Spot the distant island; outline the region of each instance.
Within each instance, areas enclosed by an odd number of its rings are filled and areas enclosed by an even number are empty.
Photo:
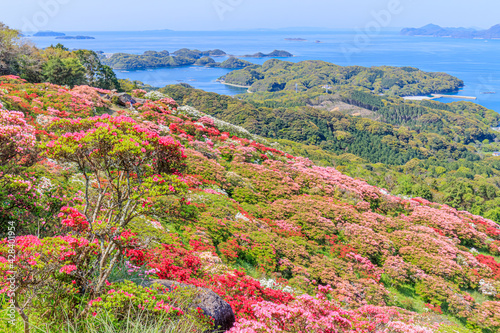
[[[275,57],[285,58],[286,57],[294,57],[292,56],[294,55],[289,52],[281,50],[274,50],[274,51],[268,54],[265,54],[261,52],[251,55],[245,55],[241,57],[245,57],[250,58],[248,57],[256,58]]]
[[[145,51],[142,55],[123,53],[117,53],[107,56],[101,53],[100,56],[103,63],[115,69],[122,70],[135,70],[184,66],[192,65],[233,69],[240,69],[255,65],[250,62],[228,54],[220,49],[208,50],[209,51],[192,50],[184,48],[171,53],[165,50],[160,52],[154,51]],[[275,50],[267,55],[260,52],[253,55],[240,56],[243,57],[253,57],[257,58],[268,57],[273,57],[277,58],[286,57],[293,57],[291,53],[281,50]],[[211,57],[223,57],[230,57],[221,63],[217,62]]]
[[[210,56],[214,57],[227,56],[226,52],[223,51],[219,49],[210,50],[206,51],[200,51],[196,49],[192,50],[185,48],[183,48],[172,53],[173,55],[191,58],[198,59],[205,56]]]
[[[32,35],[35,37],[58,37],[67,36],[63,33],[55,32],[51,31],[41,31],[34,34]]]
[[[489,29],[485,30],[477,30],[470,28],[445,28],[434,24],[430,24],[419,28],[405,28],[401,30],[401,35],[414,36],[441,37],[454,38],[481,39],[495,39],[500,38],[500,24],[494,26]]]
[[[285,38],[285,40],[290,41],[307,41],[307,39],[299,38]]]
[[[58,36],[60,37],[56,37],[56,39],[63,39],[68,40],[75,39],[79,40],[90,39],[95,39],[95,37],[87,36]]]
[[[231,69],[245,68],[250,66],[254,66],[254,64],[248,61],[236,58],[237,57],[230,57],[230,58],[223,62],[212,67],[218,67],[222,68]]]

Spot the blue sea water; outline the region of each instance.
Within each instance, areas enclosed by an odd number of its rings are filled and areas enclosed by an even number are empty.
[[[296,56],[282,59],[295,62],[306,60],[322,60],[345,66],[349,65],[372,66],[388,65],[393,66],[411,66],[426,71],[445,72],[464,80],[466,86],[457,94],[478,97],[475,102],[500,113],[500,40],[461,39],[401,36],[397,31],[385,31],[367,36],[355,31],[338,30],[336,31],[296,31],[230,31],[196,32],[162,31],[134,32],[67,32],[67,35],[81,35],[94,36],[95,40],[58,40],[53,37],[29,37],[38,47],[46,47],[60,42],[70,49],[82,48],[109,53],[123,52],[139,54],[148,50],[167,50],[172,52],[181,48],[205,50],[219,48],[232,55],[244,55],[259,52],[267,53],[277,49],[289,51]],[[188,66],[184,67],[134,71],[117,71],[117,77],[141,81],[158,87],[181,82],[185,82],[197,88],[222,94],[232,95],[245,92],[244,89],[232,87],[218,83],[216,79],[230,71],[226,69]],[[269,59],[246,58],[246,60],[260,64]],[[289,41],[284,38],[302,38],[306,41]],[[440,99],[441,102],[451,102],[457,99]],[[486,92],[497,92],[494,94],[483,94]],[[225,58],[215,59],[222,62]]]

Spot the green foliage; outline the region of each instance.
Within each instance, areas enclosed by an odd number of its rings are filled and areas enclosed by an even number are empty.
[[[42,64],[43,62],[37,49],[32,45],[21,40],[19,31],[10,28],[0,22],[0,75],[17,75],[31,82],[39,82],[43,79],[42,74]]]
[[[463,81],[444,73],[427,73],[414,68],[404,67],[392,67],[386,66],[366,68],[359,66],[342,67],[322,61],[305,61],[294,63],[273,59],[267,61],[261,66],[253,66],[229,73],[222,78],[228,83],[240,85],[250,85],[251,92],[265,91],[272,92],[286,90],[295,90],[298,85],[301,90],[312,91],[321,90],[324,85],[332,86],[334,91],[342,91],[345,87],[360,88],[377,93],[385,93],[398,96],[423,95],[434,93],[454,91],[463,86]]]
[[[203,333],[209,326],[200,327],[193,319],[187,316],[183,316],[173,322],[168,316],[157,316],[154,318],[149,317],[138,311],[134,313],[128,313],[126,318],[119,322],[113,319],[113,310],[106,312],[102,312],[95,316],[90,316],[77,322],[68,319],[63,321],[49,323],[37,321],[35,318],[30,319],[31,332],[36,333],[58,333],[62,332],[71,333]],[[0,313],[0,331],[4,332],[21,333],[25,332],[21,318],[17,315],[16,324],[10,325],[4,318],[6,311],[3,309]]]
[[[435,155],[440,158],[477,158],[463,145],[455,142],[449,138],[426,132],[410,131],[377,121],[346,115],[338,111],[325,111],[305,105],[291,108],[280,107],[276,108],[271,108],[250,103],[227,96],[204,92],[200,90],[187,88],[180,85],[166,86],[162,91],[183,104],[191,105],[200,110],[216,117],[241,126],[261,136],[274,139],[282,139],[317,146],[324,150],[338,154],[351,153],[373,163],[382,163],[392,165],[404,164],[414,158],[423,158]],[[303,104],[307,99],[292,101]]]
[[[49,82],[60,85],[66,85],[72,87],[76,85],[82,85],[86,83],[85,74],[85,69],[80,62],[76,59],[72,58],[63,59],[55,58],[50,60],[44,64],[43,71],[45,79]]]
[[[115,69],[122,69],[126,70],[152,68],[168,67],[177,66],[191,65],[196,62],[196,58],[189,58],[181,55],[176,57],[170,56],[168,51],[154,52],[156,51],[147,51],[142,55],[138,55],[122,53],[115,53],[108,59],[104,60],[105,64]]]
[[[10,29],[0,22],[0,75],[16,75],[30,82],[41,82],[46,81],[60,85],[67,85],[71,87],[78,85],[88,85],[104,89],[118,89],[119,85],[115,74],[111,68],[102,64],[98,56],[95,52],[87,50],[80,50],[71,52],[60,43],[55,46],[51,46],[43,50],[41,50],[26,42],[20,39],[20,35],[18,31]]]
[[[250,66],[253,66],[253,63],[250,62],[245,60],[239,59],[235,57],[230,57],[230,58],[226,60],[219,65],[219,67],[224,68],[233,69],[238,68],[242,68]]]
[[[191,65],[193,64],[213,67],[221,65],[208,56],[221,56],[225,55],[225,51],[217,50],[202,51],[185,49],[176,50],[172,55],[166,50],[158,52],[156,51],[145,51],[142,55],[122,53],[115,53],[109,58],[103,58],[102,61],[107,65],[115,69],[133,70],[151,68],[173,67]],[[233,66],[233,61],[221,63],[226,66],[222,68],[241,68],[245,66]],[[246,61],[236,59],[237,61],[242,63]]]
[[[100,59],[98,55],[94,51],[84,50],[79,50],[74,52],[80,62],[84,67],[86,72],[86,76],[87,84],[94,87],[110,90],[115,89],[119,89],[120,85],[112,68],[108,66],[102,64]]]

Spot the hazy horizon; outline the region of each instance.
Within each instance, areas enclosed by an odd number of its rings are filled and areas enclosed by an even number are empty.
[[[460,27],[486,29],[500,22],[496,14],[500,8],[500,3],[492,0],[481,0],[479,5],[471,6],[470,1],[460,0],[444,0],[438,3],[434,0],[371,0],[343,1],[319,0],[312,2],[293,0],[276,0],[272,2],[261,0],[196,0],[182,3],[169,1],[146,0],[141,3],[129,0],[116,1],[88,0],[21,0],[2,4],[0,20],[11,27],[25,31],[138,31],[155,30],[200,31],[274,29],[362,29],[395,29],[405,27],[419,27],[431,23],[447,27]]]

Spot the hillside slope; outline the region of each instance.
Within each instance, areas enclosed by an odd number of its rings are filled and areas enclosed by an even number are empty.
[[[15,225],[16,277],[23,288],[14,296],[17,302],[28,301],[24,310],[35,323],[61,320],[61,308],[74,309],[68,315],[106,313],[111,308],[117,318],[129,308],[105,295],[116,293],[131,294],[134,304],[153,316],[158,312],[188,316],[152,301],[155,290],[139,295],[141,289],[120,282],[138,270],[150,278],[168,279],[213,289],[230,303],[238,318],[232,332],[468,332],[463,326],[482,332],[497,332],[500,328],[500,226],[491,220],[418,198],[404,200],[361,180],[346,176],[332,167],[319,167],[309,160],[280,151],[274,145],[242,128],[187,107],[178,107],[175,101],[158,93],[126,110],[111,105],[112,92],[83,86],[70,89],[48,84],[29,84],[15,77],[0,77],[0,133],[2,177],[0,185],[0,233],[13,239],[9,227]],[[0,242],[0,283],[8,287],[8,238]],[[91,268],[95,258],[111,261],[96,271]],[[136,98],[145,98],[145,91],[133,91]],[[48,301],[57,293],[61,299],[55,304]],[[47,277],[33,285],[32,278]],[[147,302],[158,305],[149,309]]]
[[[414,102],[408,103],[399,98],[391,98],[355,91],[342,96],[286,93],[257,93],[240,95],[235,98],[176,85],[172,85],[161,89],[181,103],[191,105],[202,111],[218,118],[246,128],[253,133],[276,140],[287,146],[291,153],[307,157],[324,166],[335,166],[350,176],[363,177],[371,184],[386,188],[395,194],[407,196],[419,196],[447,204],[460,210],[467,210],[500,222],[500,159],[490,155],[500,149],[498,133],[490,128],[500,122],[500,114],[470,102],[441,103],[433,101]],[[377,120],[346,114],[351,111],[313,107],[325,101],[342,101],[372,109],[371,117],[378,116]]]

